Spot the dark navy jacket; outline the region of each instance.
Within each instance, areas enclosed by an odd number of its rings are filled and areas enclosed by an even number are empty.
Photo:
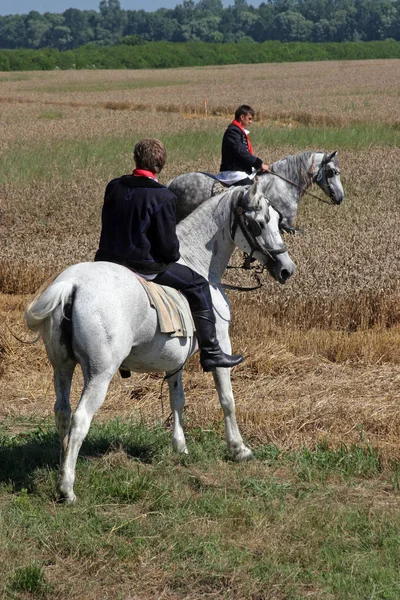
[[[251,174],[253,168],[258,169],[262,166],[263,161],[250,153],[248,148],[246,136],[245,135],[240,128],[233,124],[230,124],[224,134],[222,142],[222,153],[220,171],[244,171],[248,174]]]
[[[175,262],[180,258],[179,243],[176,233],[176,219],[175,214],[176,198],[167,188],[156,181],[146,177],[135,177],[131,175],[125,175],[112,181],[107,185],[102,212],[102,228],[99,247],[95,257],[95,261],[103,261],[114,262],[124,265],[135,271],[147,274],[156,274],[164,272],[170,263]]]

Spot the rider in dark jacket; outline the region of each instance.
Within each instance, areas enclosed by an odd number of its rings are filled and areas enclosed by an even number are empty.
[[[225,131],[222,142],[220,173],[219,179],[233,185],[246,185],[252,183],[252,180],[246,176],[251,174],[255,170],[269,171],[269,166],[263,162],[264,161],[254,155],[251,143],[248,134],[247,128],[252,122],[255,112],[249,105],[240,105],[235,113],[235,118]]]
[[[100,247],[96,255],[97,259],[120,263],[143,274],[155,274],[164,272],[170,263],[178,261],[180,257],[179,250],[179,243],[175,231],[176,224],[175,213],[175,196],[165,187],[152,178],[147,176],[124,175],[118,179],[114,179],[107,185],[102,213],[102,228],[100,240]]]
[[[95,257],[95,261],[106,261],[121,264],[133,270],[146,279],[152,279],[154,282],[180,290],[187,298],[196,328],[196,334],[199,344],[201,365],[205,371],[210,371],[218,367],[232,367],[243,361],[243,356],[225,354],[220,347],[216,337],[215,318],[208,280],[185,265],[177,263],[180,257],[179,250],[179,243],[176,233],[175,204],[177,199],[166,187],[158,183],[156,176],[163,168],[166,158],[166,152],[162,143],[155,139],[144,139],[135,145],[134,156],[136,167],[131,175],[126,175],[113,180],[107,185],[102,214],[102,228],[99,248]]]

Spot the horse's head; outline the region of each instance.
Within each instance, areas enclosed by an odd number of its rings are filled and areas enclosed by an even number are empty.
[[[340,177],[340,171],[338,167],[337,151],[330,154],[324,154],[321,162],[318,167],[313,179],[317,184],[325,193],[330,199],[333,204],[340,205],[344,198],[344,193]]]
[[[293,274],[295,270],[295,266],[289,255],[286,247],[281,238],[279,227],[280,215],[270,204],[260,189],[258,178],[248,189],[241,188],[233,202],[232,238],[236,245],[243,251],[254,257],[267,268],[270,274],[281,283],[285,283]]]

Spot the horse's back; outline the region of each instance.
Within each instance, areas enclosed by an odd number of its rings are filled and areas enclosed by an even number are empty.
[[[168,182],[167,186],[177,198],[176,211],[176,219],[178,223],[192,212],[203,202],[212,196],[212,192],[215,181],[205,174],[198,172],[190,172],[179,176]]]

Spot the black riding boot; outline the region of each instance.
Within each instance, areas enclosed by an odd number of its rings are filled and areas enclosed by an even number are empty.
[[[216,337],[215,318],[214,314],[212,310],[194,311],[192,314],[196,328],[196,334],[200,350],[200,360],[203,370],[207,372],[211,371],[217,367],[224,367],[228,368],[240,364],[245,358],[241,355],[230,355],[223,352]]]

